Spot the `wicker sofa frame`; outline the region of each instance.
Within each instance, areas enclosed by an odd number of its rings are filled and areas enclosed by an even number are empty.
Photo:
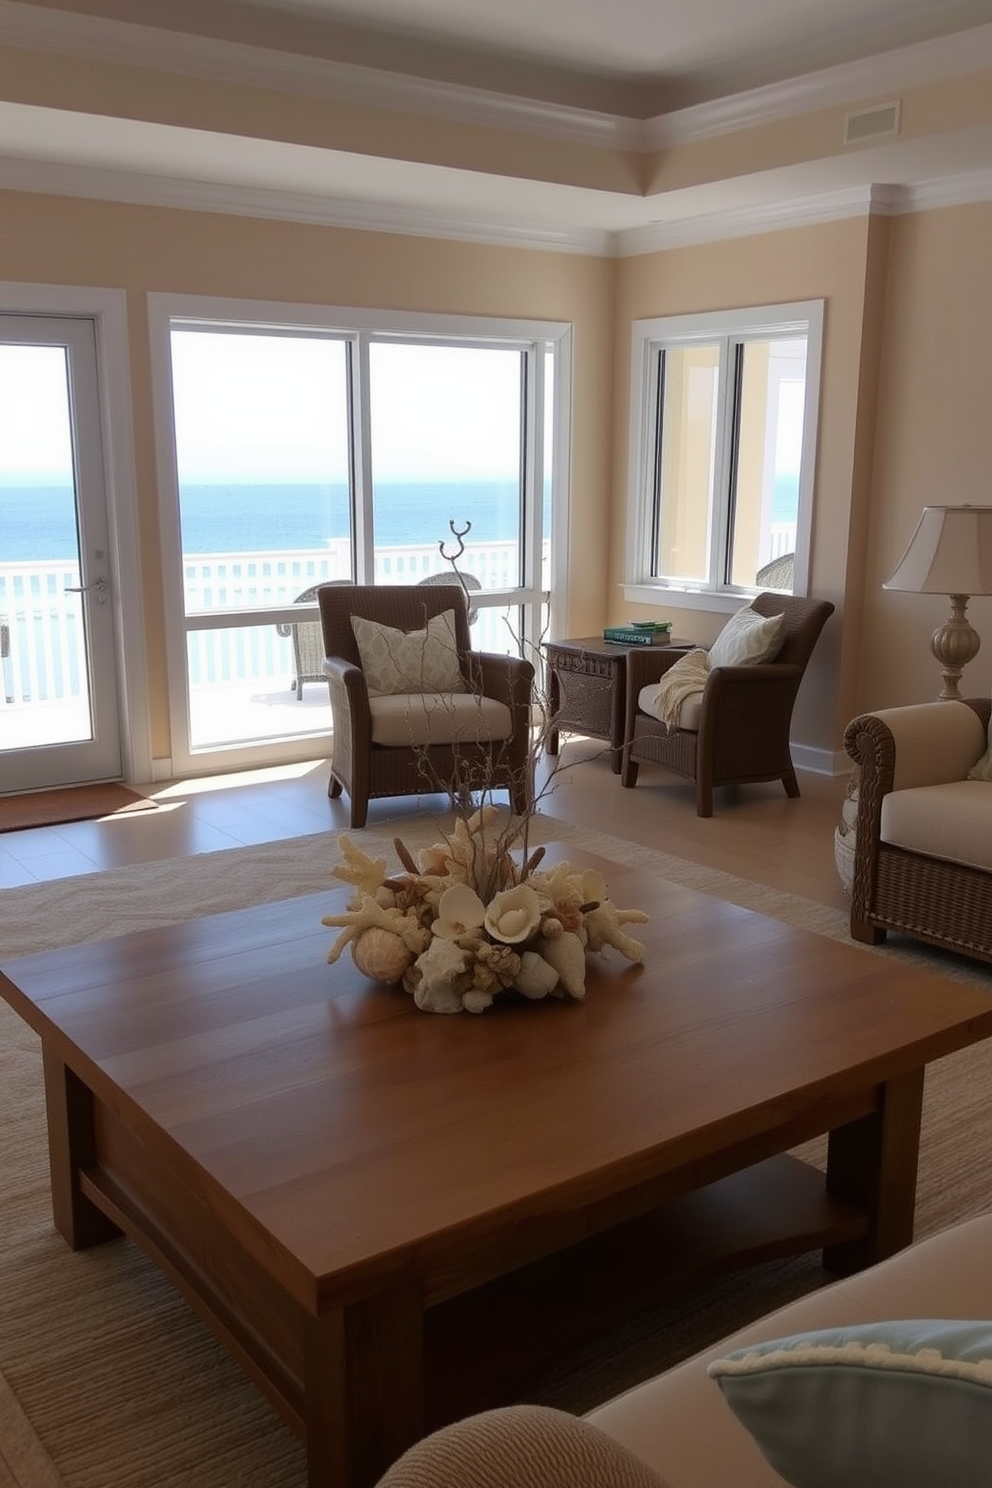
[[[992,875],[977,868],[911,851],[881,841],[880,824],[883,798],[895,788],[897,748],[893,733],[883,719],[868,713],[849,722],[843,743],[858,770],[858,802],[850,913],[851,935],[855,940],[872,945],[883,942],[888,929],[992,963]],[[987,698],[963,700],[976,714],[987,730],[992,704]],[[939,708],[955,707],[959,704],[940,703]]]
[[[460,584],[435,586],[323,586],[317,591],[324,647],[323,673],[329,685],[332,712],[333,744],[328,794],[333,800],[346,790],[351,802],[351,827],[365,826],[369,799],[446,792],[455,799],[469,792],[508,790],[512,809],[521,815],[529,808],[533,794],[530,722],[534,667],[529,661],[518,657],[482,653],[471,650],[467,598]],[[422,629],[431,618],[448,610],[454,610],[456,641],[462,673],[471,690],[504,703],[512,714],[511,736],[504,740],[462,740],[452,745],[389,747],[373,744],[368,690],[350,620],[354,614],[403,631]]]
[[[702,696],[698,731],[667,727],[655,717],[638,709],[640,689],[656,681],[680,658],[659,647],[645,647],[628,654],[625,726],[620,783],[627,788],[636,785],[640,761],[655,763],[695,781],[697,815],[712,816],[714,787],[781,780],[788,796],[799,797],[800,791],[790,751],[789,733],[795,701],[810,655],[834,606],[831,602],[763,592],[752,601],[753,608],[764,617],[785,614],[783,645],[774,662],[738,667],[718,667],[709,673]]]

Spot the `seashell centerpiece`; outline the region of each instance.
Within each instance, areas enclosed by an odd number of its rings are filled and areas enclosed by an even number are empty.
[[[343,859],[331,872],[355,890],[344,914],[323,916],[322,924],[341,930],[326,958],[333,964],[349,944],[354,963],[365,976],[388,986],[402,985],[421,1010],[441,1013],[484,1012],[502,993],[529,999],[585,997],[586,954],[612,946],[631,962],[643,962],[644,945],[624,932],[623,925],[647,922],[643,911],[618,909],[609,898],[605,880],[597,870],[575,870],[566,862],[542,871],[543,847],[518,864],[511,850],[517,840],[512,833],[486,834],[498,811],[485,805],[471,816],[459,818],[450,836],[412,857],[398,837],[393,844],[405,872],[388,875],[386,860],[369,858],[346,835],[339,840]]]

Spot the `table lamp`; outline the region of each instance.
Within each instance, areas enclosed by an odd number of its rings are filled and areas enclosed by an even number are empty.
[[[979,634],[965,617],[970,596],[992,594],[992,506],[925,506],[910,543],[891,577],[882,585],[886,589],[945,595],[950,597],[950,614],[947,622],[932,633],[931,648],[942,670],[943,686],[938,698],[960,700],[959,680],[965,665],[975,657],[981,645]]]

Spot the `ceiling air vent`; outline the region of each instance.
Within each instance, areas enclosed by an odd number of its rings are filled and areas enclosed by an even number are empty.
[[[844,145],[898,135],[900,126],[900,104],[898,100],[847,115],[845,119],[844,134]]]

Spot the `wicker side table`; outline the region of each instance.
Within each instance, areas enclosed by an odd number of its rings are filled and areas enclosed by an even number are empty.
[[[616,775],[621,771],[626,699],[626,659],[629,652],[637,648],[604,641],[600,636],[546,642],[544,647],[548,676],[549,703],[554,726],[548,737],[547,752],[552,756],[558,754],[560,733],[574,732],[608,741],[613,753],[611,768]],[[694,642],[674,638],[664,649],[680,655],[693,648]]]

